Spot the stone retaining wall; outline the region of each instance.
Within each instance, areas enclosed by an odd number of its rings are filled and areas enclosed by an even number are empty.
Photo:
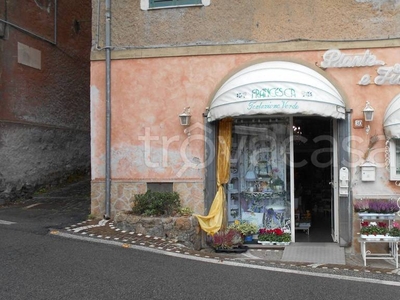
[[[182,243],[190,249],[199,250],[201,249],[201,232],[200,227],[196,218],[191,216],[167,217],[146,217],[134,215],[128,212],[118,212],[114,218],[115,226],[120,229],[157,237],[173,239],[178,242]]]

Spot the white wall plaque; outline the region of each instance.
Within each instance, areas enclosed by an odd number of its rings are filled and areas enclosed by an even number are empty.
[[[41,68],[41,51],[38,50],[18,42],[18,63],[32,67],[40,70]]]

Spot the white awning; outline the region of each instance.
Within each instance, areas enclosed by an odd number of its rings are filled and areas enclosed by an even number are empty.
[[[385,135],[387,139],[394,138],[400,138],[400,94],[399,94],[391,101],[386,110],[384,117],[384,129]]]
[[[296,63],[284,61],[271,61],[253,65],[240,71],[228,79],[216,93],[211,103],[208,115],[208,121],[212,121],[229,117],[246,115],[265,114],[295,114],[316,115],[341,119],[345,119],[345,104],[340,94],[337,90],[326,78],[316,71],[305,66]]]

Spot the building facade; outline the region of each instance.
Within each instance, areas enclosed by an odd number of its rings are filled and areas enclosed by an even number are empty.
[[[94,1],[93,20],[99,20],[93,28],[94,44],[91,56],[92,178],[92,214],[101,215],[130,209],[134,195],[155,186],[179,192],[183,205],[192,208],[198,215],[207,215],[221,185],[226,199],[227,223],[237,220],[254,220],[261,227],[281,227],[291,224],[292,241],[328,241],[357,248],[356,233],[359,225],[353,210],[353,203],[359,199],[382,198],[397,201],[398,196],[396,147],[398,135],[397,121],[400,89],[399,60],[400,40],[396,29],[399,25],[400,1],[304,1],[297,3],[290,1],[252,1],[251,5],[242,1],[163,1],[144,0],[140,1]],[[221,139],[217,132],[224,120],[230,122],[229,148],[222,154],[217,146]],[[220,183],[217,160],[220,155],[229,155],[229,179]],[[182,126],[178,117],[183,114],[191,115],[190,125]],[[365,119],[364,112],[373,111],[373,120]],[[317,234],[319,226],[325,229]]]
[[[0,204],[20,198],[28,197],[41,188],[49,185],[56,184],[70,176],[90,172],[90,66],[91,24],[91,1],[44,0],[37,1],[25,0],[0,0],[0,101],[1,105],[0,116]]]

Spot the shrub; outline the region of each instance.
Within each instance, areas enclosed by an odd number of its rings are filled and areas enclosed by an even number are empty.
[[[243,221],[235,220],[235,222],[231,224],[228,228],[229,229],[233,229],[241,233],[243,236],[252,235],[256,234],[258,230],[258,226],[256,224],[248,222],[249,221]]]
[[[132,210],[133,213],[141,215],[152,216],[171,215],[175,212],[180,209],[180,198],[178,192],[154,192],[149,190],[144,194],[136,194],[134,200]]]

